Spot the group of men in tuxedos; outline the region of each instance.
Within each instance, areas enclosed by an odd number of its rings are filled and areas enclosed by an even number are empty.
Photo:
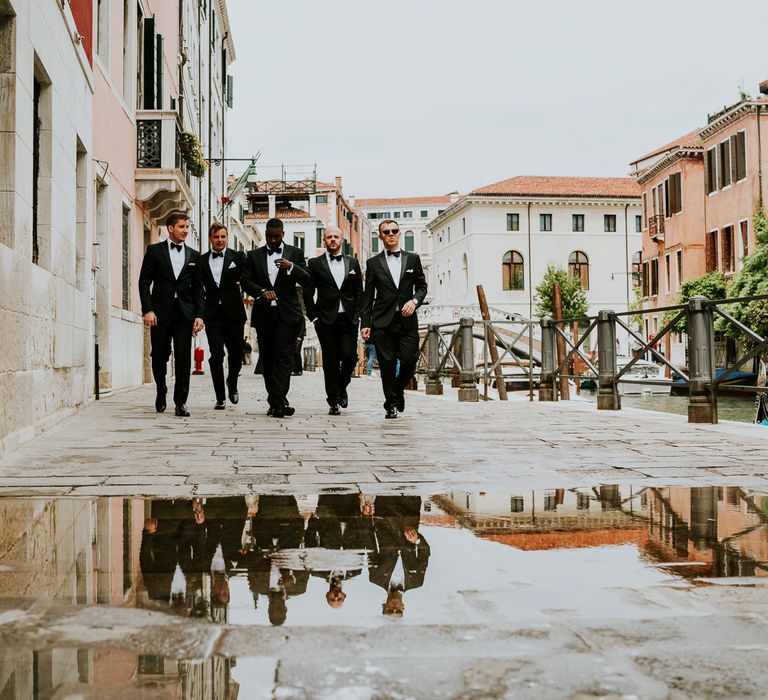
[[[227,395],[232,404],[239,403],[238,378],[243,361],[243,326],[246,319],[243,292],[254,298],[250,324],[255,328],[269,407],[267,415],[277,418],[291,417],[296,411],[287,401],[297,342],[303,323],[302,296],[307,317],[314,322],[322,352],[326,396],[330,415],[339,415],[349,402],[347,391],[357,359],[358,327],[363,341],[374,343],[380,368],[386,419],[392,419],[405,410],[404,390],[416,370],[419,340],[416,310],[424,301],[428,288],[419,255],[401,250],[399,225],[393,220],[381,221],[378,233],[384,250],[367,261],[364,287],[359,261],[343,252],[343,234],[337,227],[327,227],[324,234],[325,252],[307,263],[302,249],[284,243],[284,225],[278,218],[268,220],[265,230],[266,245],[245,253],[227,248],[227,227],[215,222],[209,229],[209,251],[202,256],[186,244],[190,221],[185,214],[172,214],[166,222],[168,238],[147,248],[138,280],[144,323],[150,328],[153,376],[156,384],[155,410],[165,412],[167,393],[167,365],[173,347],[175,367],[174,403],[176,416],[187,416],[192,337],[205,326],[210,348],[209,365],[216,398],[214,409],[225,409]],[[225,349],[228,367],[226,379],[224,373]]]

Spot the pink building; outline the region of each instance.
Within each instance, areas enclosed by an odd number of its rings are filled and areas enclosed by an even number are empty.
[[[764,181],[763,172],[768,166],[768,145],[762,143],[768,133],[768,97],[753,98],[746,96],[737,103],[708,116],[707,124],[639,158],[631,163],[642,193],[642,223],[643,235],[642,258],[642,291],[644,306],[647,310],[676,304],[682,283],[714,270],[721,270],[728,280],[741,268],[741,259],[753,249],[756,241],[751,217],[768,195],[768,181]],[[685,365],[685,342],[682,336],[665,336],[662,349],[676,364]],[[663,325],[661,312],[644,316],[644,330],[646,337],[656,334]]]

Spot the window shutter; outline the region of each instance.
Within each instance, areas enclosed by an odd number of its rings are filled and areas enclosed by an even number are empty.
[[[704,177],[705,191],[708,195],[711,191],[710,185],[709,170],[709,151],[704,151]]]
[[[746,131],[741,131],[736,136],[737,169],[737,181],[746,178]]]
[[[156,38],[156,84],[157,88],[156,101],[156,109],[163,110],[163,38],[159,33]]]
[[[731,182],[735,182],[739,179],[738,170],[738,151],[737,136],[735,135],[730,137],[730,145],[729,145],[731,157]]]
[[[705,237],[705,268],[707,272],[711,272],[713,270],[712,263],[712,237],[711,233],[707,233]]]
[[[226,101],[227,107],[232,108],[233,106],[233,76],[227,74],[226,79]]]

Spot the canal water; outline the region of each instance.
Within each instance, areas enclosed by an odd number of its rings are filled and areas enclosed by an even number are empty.
[[[768,578],[768,493],[742,487],[650,488],[598,485],[591,488],[542,490],[519,493],[449,492],[430,497],[338,495],[226,497],[184,500],[103,498],[89,499],[0,499],[0,516],[6,524],[0,547],[0,698],[119,697],[271,698],[316,697],[305,687],[322,681],[296,666],[293,684],[305,684],[303,693],[276,695],[276,658],[294,646],[310,656],[335,651],[315,647],[359,638],[360,630],[380,630],[380,639],[407,639],[409,628],[431,645],[436,630],[445,630],[445,649],[474,640],[480,628],[522,630],[533,636],[578,620],[653,621],[712,614],[709,606],[692,594],[701,585],[750,583]],[[337,673],[377,674],[352,662],[334,667]],[[402,697],[393,692],[343,697]],[[264,636],[279,628],[281,636]]]

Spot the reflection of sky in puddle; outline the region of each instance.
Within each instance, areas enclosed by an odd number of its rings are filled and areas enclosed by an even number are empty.
[[[288,599],[286,625],[332,626],[336,625],[373,627],[384,624],[483,624],[504,622],[543,621],[557,614],[582,617],[605,616],[628,618],[669,614],[671,601],[665,601],[668,587],[686,585],[643,560],[635,544],[570,550],[524,551],[505,545],[481,539],[464,529],[421,526],[420,531],[432,547],[423,587],[404,592],[405,612],[402,620],[391,620],[382,615],[381,606],[386,597],[385,591],[368,581],[367,571],[343,583],[346,599],[342,608],[333,610],[324,602],[329,583],[313,575],[304,594]],[[245,574],[230,579],[231,600],[229,622],[238,625],[268,624],[266,595],[261,596],[256,610]]]

